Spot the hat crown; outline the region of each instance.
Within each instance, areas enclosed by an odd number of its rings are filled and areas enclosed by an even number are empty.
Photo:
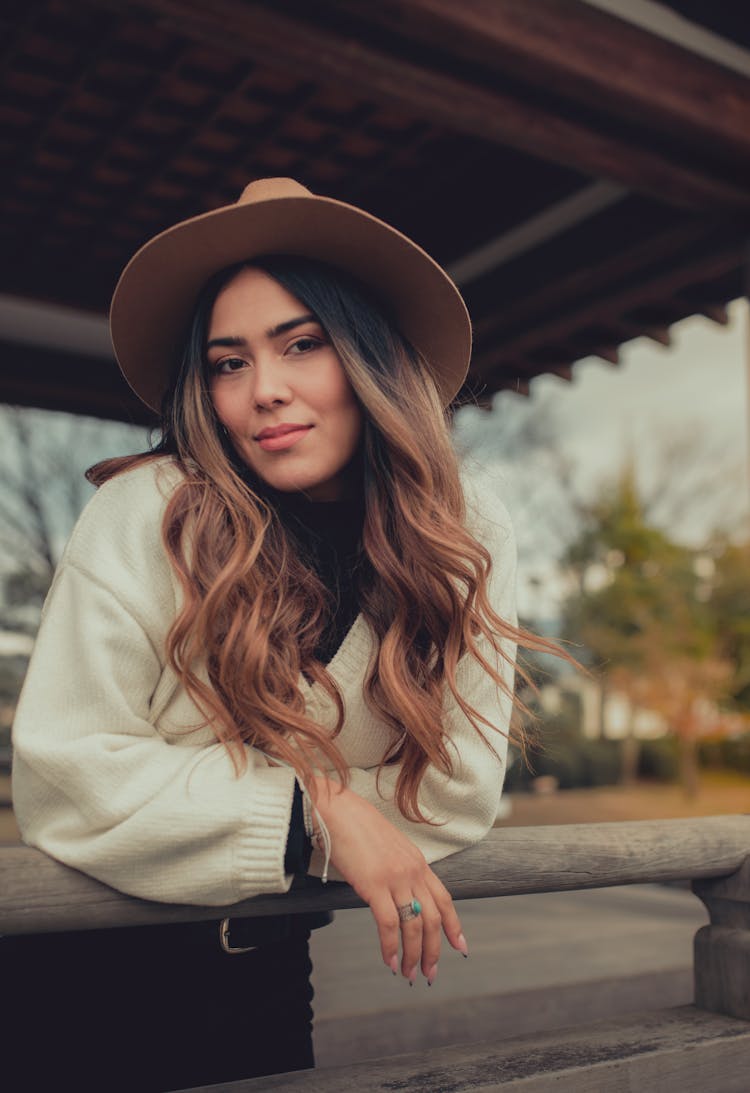
[[[293,179],[280,177],[255,180],[247,185],[242,192],[237,202],[238,205],[248,204],[281,198],[294,197],[312,197],[311,191],[300,183]]]

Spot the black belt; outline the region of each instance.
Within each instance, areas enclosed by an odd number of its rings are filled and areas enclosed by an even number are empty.
[[[330,923],[334,917],[329,911],[299,915],[276,916],[267,918],[225,918],[218,924],[218,940],[221,948],[224,952],[234,955],[260,948],[266,945],[288,940]],[[216,932],[217,925],[214,921],[208,925]]]
[[[186,923],[26,935],[14,935],[1,938],[0,942],[43,949],[60,945],[82,949],[92,956],[114,944],[120,951],[129,949],[142,955],[152,949],[175,951],[183,947],[219,950],[232,954],[246,952],[302,936],[312,930],[329,924],[333,918],[332,912],[324,912],[226,919]]]

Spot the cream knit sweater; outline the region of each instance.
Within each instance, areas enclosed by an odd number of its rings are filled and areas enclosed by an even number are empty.
[[[286,891],[292,881],[283,866],[295,779],[293,770],[271,764],[259,750],[247,747],[247,771],[237,777],[227,752],[201,724],[201,715],[165,661],[165,638],[177,610],[179,590],[160,537],[165,504],[181,472],[166,458],[122,474],[101,487],[81,515],[57,572],[48,599],[14,725],[14,803],[23,839],[55,858],[133,896],[160,901],[222,906],[262,893]],[[495,820],[504,774],[505,736],[495,734],[496,760],[449,695],[445,705],[445,723],[454,747],[453,777],[428,769],[420,789],[420,806],[440,827],[406,821],[392,802],[397,768],[385,768],[376,786],[377,765],[391,736],[365,704],[362,687],[373,643],[369,628],[359,615],[329,666],[345,701],[345,722],[337,743],[351,770],[350,788],[375,805],[433,861],[481,840]],[[494,556],[491,601],[502,618],[515,621],[515,548],[507,513],[492,491],[467,492],[471,528]],[[459,664],[460,690],[499,730],[507,729],[511,704],[472,659]],[[321,724],[335,724],[335,709],[323,691],[299,678],[309,713]],[[319,873],[322,861],[315,853],[310,872]],[[512,682],[512,667],[503,666],[504,678]]]

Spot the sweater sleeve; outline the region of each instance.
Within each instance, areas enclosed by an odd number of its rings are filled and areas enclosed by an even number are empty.
[[[398,764],[379,770],[351,768],[349,787],[380,810],[396,827],[408,835],[430,863],[479,842],[492,827],[497,815],[505,773],[515,667],[516,643],[508,638],[501,640],[502,657],[485,641],[480,644],[481,651],[502,677],[509,693],[504,693],[475,659],[465,655],[457,670],[458,691],[493,728],[488,728],[480,721],[485,743],[449,691],[445,701],[444,726],[449,737],[453,771],[449,776],[430,766],[421,781],[418,798],[421,810],[433,823],[407,821],[396,805],[395,788],[399,770]],[[488,592],[492,607],[503,620],[516,626],[516,545],[510,518],[493,490],[480,482],[480,496],[473,487],[467,497],[471,530],[493,556]],[[315,850],[310,871],[318,876],[322,867],[322,856]],[[339,879],[335,870],[330,870],[331,879]]]
[[[294,771],[272,765],[257,750],[246,748],[247,768],[238,775],[224,746],[214,743],[173,742],[155,729],[153,708],[163,676],[164,601],[173,596],[167,560],[160,547],[159,524],[140,519],[140,498],[132,482],[121,486],[113,479],[114,489],[94,499],[75,532],[48,599],[14,724],[14,805],[24,841],[128,894],[152,900],[217,905],[228,904],[260,893],[286,891],[292,880],[283,867],[295,787]]]

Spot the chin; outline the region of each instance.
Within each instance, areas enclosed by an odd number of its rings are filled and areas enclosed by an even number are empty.
[[[258,471],[258,476],[271,488],[284,493],[300,492],[301,493],[314,492],[319,489],[324,490],[329,486],[328,480],[322,481],[314,476],[306,475],[294,476],[290,474],[279,474],[265,475]]]

